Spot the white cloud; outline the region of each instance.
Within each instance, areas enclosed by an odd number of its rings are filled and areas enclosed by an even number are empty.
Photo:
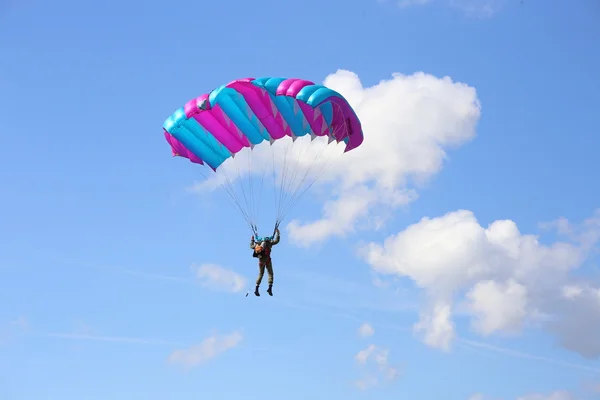
[[[419,6],[428,4],[432,1],[430,0],[399,0],[398,2],[398,6],[402,8],[405,8],[411,6]]]
[[[470,17],[491,17],[497,13],[503,6],[507,0],[450,0],[450,5],[456,8],[460,9],[465,12],[466,15]]]
[[[365,368],[365,376],[354,383],[359,389],[364,390],[377,385],[382,381],[390,382],[394,381],[399,377],[400,373],[398,369],[389,363],[389,350],[381,348],[371,343],[370,345],[356,354],[355,357],[356,362]]]
[[[516,334],[529,325],[539,325],[556,335],[561,346],[589,358],[600,357],[600,288],[573,276],[572,272],[580,267],[600,237],[600,212],[578,226],[572,226],[568,229],[570,240],[546,245],[541,243],[535,235],[521,234],[515,222],[508,220],[495,221],[486,227],[481,226],[471,211],[461,210],[436,218],[427,218],[386,239],[383,244],[371,243],[363,248],[361,254],[377,274],[408,277],[426,293],[429,301],[414,328],[430,346],[448,349],[456,335],[452,317],[457,308],[465,310],[471,320],[472,328],[481,335],[503,334]]]
[[[484,335],[489,335],[495,332],[503,331],[510,332],[518,332],[521,328],[527,316],[527,308],[528,302],[527,293],[527,289],[524,285],[517,283],[513,278],[506,282],[497,282],[493,280],[481,281],[474,285],[467,295],[471,312],[476,318],[474,325],[477,331]]]
[[[204,264],[200,266],[194,266],[192,267],[195,272],[195,276],[202,286],[215,290],[225,291],[235,293],[243,291],[246,286],[246,278],[243,276],[235,272],[215,264]]]
[[[205,363],[214,358],[236,347],[243,339],[242,333],[234,332],[228,335],[214,335],[205,339],[200,343],[185,349],[176,350],[169,356],[168,361],[171,364],[181,366],[184,368],[189,369]]]
[[[355,359],[358,363],[362,364],[366,364],[367,360],[371,357],[373,353],[376,349],[376,347],[373,343],[366,348],[360,351],[355,355]]]
[[[484,400],[485,398],[482,393],[478,393],[471,395],[469,398],[469,400]]]
[[[410,75],[393,74],[392,79],[382,81],[372,87],[364,87],[356,73],[340,70],[326,78],[324,84],[344,95],[355,109],[362,122],[365,138],[362,146],[340,157],[332,166],[324,180],[331,183],[335,182],[332,192],[336,197],[324,203],[322,219],[308,223],[292,220],[288,226],[290,234],[295,243],[307,246],[334,236],[342,236],[354,231],[358,220],[380,226],[384,212],[412,202],[418,196],[409,183],[418,184],[424,183],[441,169],[448,148],[461,145],[475,137],[475,128],[480,116],[480,107],[475,89],[464,84],[422,73]]]
[[[373,327],[369,324],[368,323],[364,323],[359,327],[358,332],[359,336],[362,337],[370,337],[370,336],[374,335],[375,331]]]
[[[372,387],[377,386],[379,382],[377,378],[378,377],[376,377],[372,375],[367,375],[362,378],[355,381],[354,383],[357,388],[363,391],[364,391]]]
[[[423,334],[423,340],[428,346],[439,348],[448,352],[455,337],[454,324],[451,318],[451,309],[450,305],[440,301],[432,306],[427,312],[422,312],[419,321],[414,326],[414,332]]]

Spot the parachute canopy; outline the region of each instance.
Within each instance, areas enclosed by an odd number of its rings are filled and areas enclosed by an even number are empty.
[[[303,79],[266,77],[257,79],[251,78],[238,79],[191,100],[167,119],[163,125],[165,138],[171,146],[173,155],[186,158],[194,163],[206,165],[216,172],[224,162],[246,149],[252,152],[255,146],[267,142],[271,145],[283,139],[296,143],[296,139],[309,135],[311,142],[317,137],[327,138],[327,144],[332,142],[345,143],[344,153],[360,146],[363,141],[363,133],[360,122],[355,112],[344,97],[332,89]],[[283,171],[279,171],[281,175],[280,189],[294,189],[293,185],[285,180]],[[245,216],[250,214],[233,195],[231,186],[228,191]],[[255,232],[255,221],[248,221]],[[278,215],[276,225],[281,221],[282,216]]]

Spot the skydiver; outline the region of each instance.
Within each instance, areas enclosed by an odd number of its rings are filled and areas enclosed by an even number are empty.
[[[269,286],[267,292],[271,296],[273,296],[272,290],[273,282],[273,269],[271,257],[271,250],[273,246],[279,243],[280,239],[280,232],[278,228],[276,228],[274,237],[266,237],[264,238],[256,237],[256,241],[254,235],[251,238],[250,247],[253,251],[253,257],[258,258],[259,272],[256,282],[256,287],[254,292],[255,296],[260,296],[259,289],[264,273],[266,267],[268,274],[268,282]]]

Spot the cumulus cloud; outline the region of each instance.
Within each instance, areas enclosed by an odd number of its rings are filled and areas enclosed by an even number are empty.
[[[246,286],[246,278],[243,276],[235,272],[215,264],[205,264],[198,266],[193,266],[192,269],[194,270],[197,281],[204,287],[217,290],[235,293],[243,291]]]
[[[527,292],[527,287],[517,282],[513,279],[510,279],[506,282],[497,282],[493,280],[482,281],[475,284],[468,294],[469,304],[470,309],[475,317],[474,326],[478,332],[484,335],[489,335],[495,332],[501,331],[510,332],[519,332],[527,316],[527,307],[528,303]]]
[[[243,339],[241,332],[234,332],[227,335],[214,335],[204,339],[201,343],[184,349],[175,350],[167,359],[170,364],[179,366],[188,369],[201,365],[218,356],[238,346]]]
[[[381,382],[391,382],[395,380],[399,377],[400,373],[398,369],[390,364],[389,359],[389,350],[371,344],[367,347],[359,352],[355,355],[355,361],[365,369],[365,376],[355,382],[355,386],[362,390],[364,390],[377,385]]]
[[[342,236],[356,230],[359,221],[370,227],[379,226],[387,211],[409,203],[418,197],[413,186],[427,181],[441,169],[448,148],[461,145],[475,137],[475,128],[480,116],[480,106],[475,89],[465,84],[452,81],[449,77],[441,78],[423,73],[416,73],[412,75],[393,74],[392,78],[369,87],[364,87],[358,76],[350,71],[340,70],[325,79],[324,84],[344,95],[360,117],[365,135],[365,141],[361,147],[340,157],[328,171],[325,181],[333,184],[332,191],[334,198],[324,203],[322,219],[310,222],[291,221],[287,227],[295,243],[307,246],[334,236]]]
[[[359,336],[364,338],[365,337],[369,337],[373,335],[374,335],[375,331],[373,327],[369,324],[368,323],[364,323],[359,327],[358,332]]]
[[[419,322],[414,325],[414,331],[422,334],[423,341],[429,346],[439,348],[448,352],[455,337],[454,323],[452,322],[451,306],[439,300],[438,303],[429,307],[429,309],[421,313]]]
[[[574,276],[573,272],[583,264],[600,238],[600,212],[577,226],[563,220],[559,224],[566,239],[549,244],[542,244],[537,236],[520,232],[515,222],[508,220],[494,221],[486,227],[480,225],[472,212],[461,209],[436,218],[425,218],[395,235],[389,237],[382,243],[370,243],[361,250],[361,254],[374,271],[384,276],[408,277],[426,293],[428,299],[414,328],[428,345],[448,350],[456,334],[453,319],[458,309],[470,318],[472,329],[481,335],[504,334],[514,335],[531,325],[541,326],[554,334],[563,347],[589,358],[600,357],[600,287]]]

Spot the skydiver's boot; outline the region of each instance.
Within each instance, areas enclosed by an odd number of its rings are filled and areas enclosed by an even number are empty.
[[[268,288],[267,293],[271,296],[273,296],[272,290],[272,286],[274,285],[270,284]]]
[[[260,296],[259,290],[259,286],[257,285],[255,289],[254,294],[256,296]]]

